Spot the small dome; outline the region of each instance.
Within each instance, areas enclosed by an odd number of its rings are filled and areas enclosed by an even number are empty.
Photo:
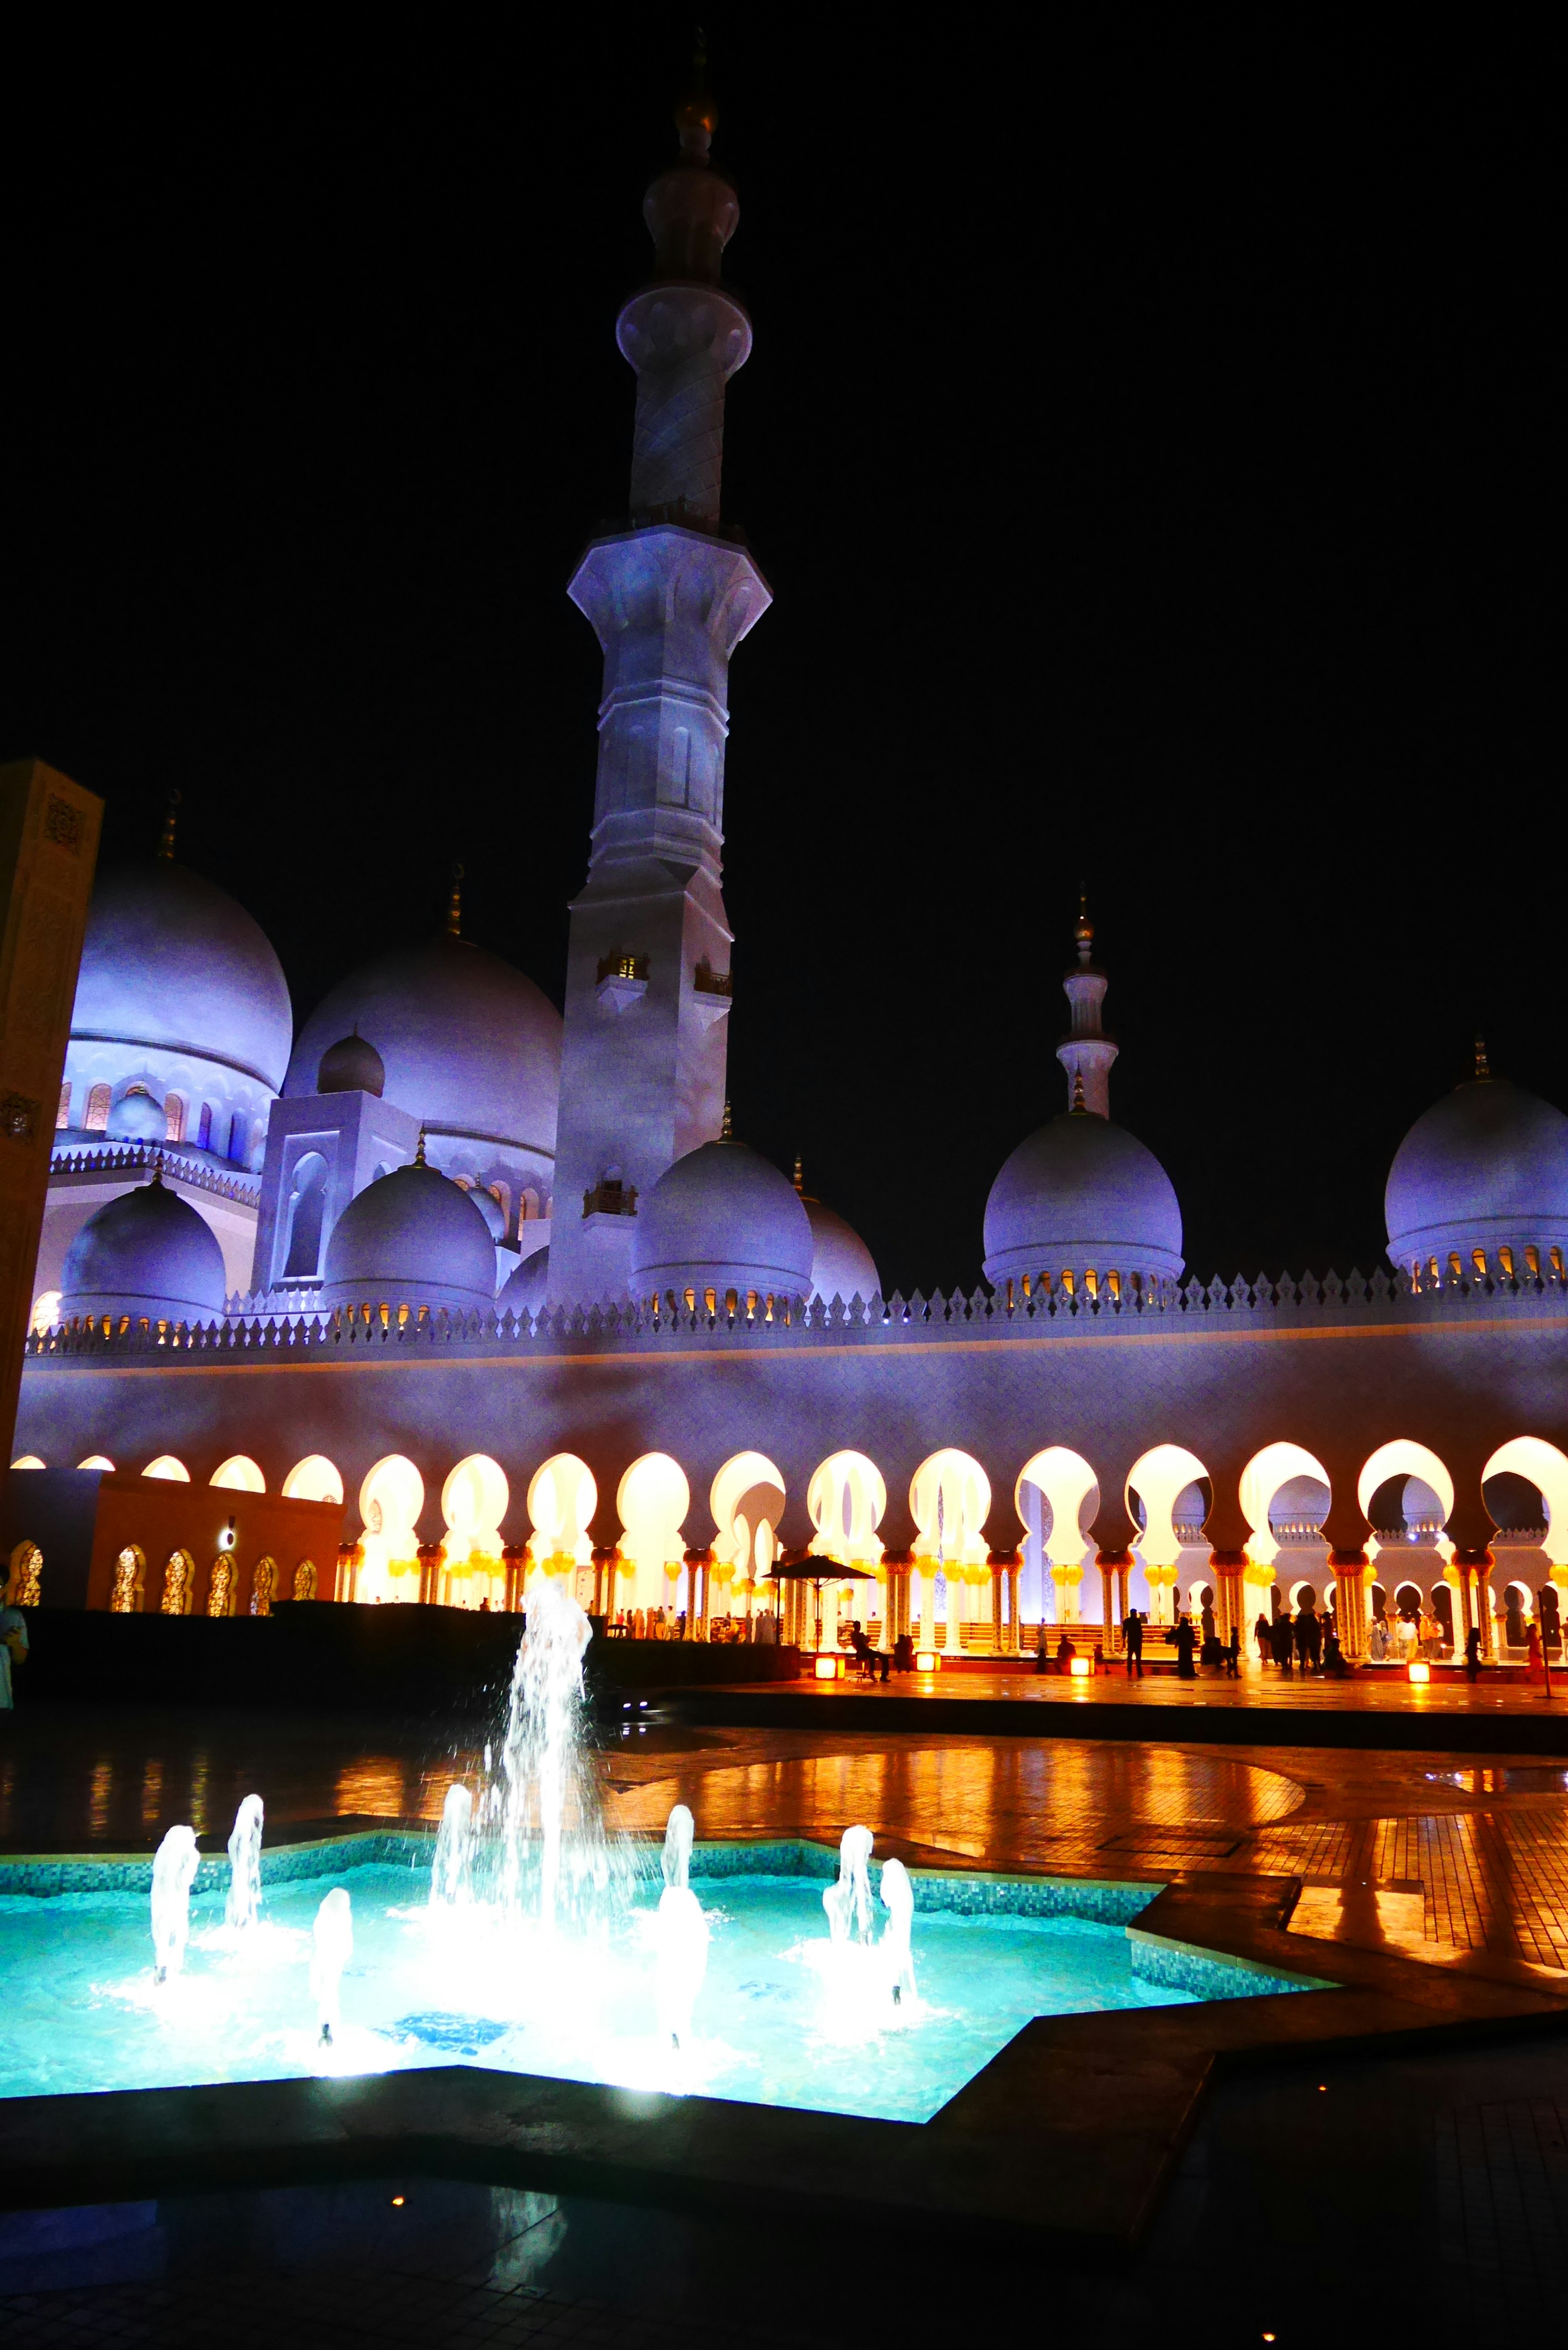
[[[876,1263],[863,1241],[843,1217],[814,1198],[801,1194],[812,1232],[812,1295],[830,1304],[837,1296],[848,1304],[857,1294],[865,1302],[880,1294],[880,1280]]]
[[[1387,1179],[1385,1201],[1389,1256],[1401,1266],[1457,1252],[1469,1278],[1472,1250],[1511,1246],[1519,1257],[1526,1246],[1568,1248],[1568,1119],[1552,1105],[1509,1080],[1482,1076],[1462,1084],[1418,1118],[1398,1148]]]
[[[435,1169],[419,1162],[395,1170],[365,1187],[351,1201],[334,1227],[327,1246],[321,1301],[324,1308],[365,1304],[425,1305],[465,1312],[493,1308],[495,1284],[495,1247],[483,1218],[462,1190]]]
[[[1132,1135],[1106,1118],[1079,1111],[1056,1117],[1026,1139],[1007,1159],[992,1188],[984,1215],[985,1274],[992,1282],[1028,1275],[1118,1272],[1125,1277],[1136,1272],[1153,1279],[1176,1279],[1182,1270],[1180,1211],[1173,1186],[1155,1156]]]
[[[110,1110],[107,1128],[108,1135],[113,1139],[161,1140],[166,1138],[168,1122],[164,1106],[144,1088],[135,1088],[128,1092]]]
[[[431,1133],[452,1133],[552,1154],[555,1149],[561,1051],[562,1018],[532,979],[473,943],[444,931],[420,944],[384,955],[360,968],[333,990],[305,1024],[289,1064],[286,1095],[313,1092],[327,1048],[354,1029],[376,1040],[388,1099],[419,1118]]]
[[[812,1288],[813,1234],[806,1210],[789,1181],[777,1168],[742,1143],[727,1139],[704,1144],[678,1159],[646,1194],[639,1207],[631,1240],[635,1285],[647,1293],[712,1288],[722,1299],[728,1291],[804,1299]]]
[[[87,1221],[67,1252],[58,1318],[126,1314],[188,1323],[207,1322],[223,1314],[225,1301],[224,1266],[221,1245],[211,1228],[192,1207],[157,1180],[111,1199]]]
[[[547,1287],[550,1251],[547,1245],[534,1252],[510,1274],[496,1301],[496,1313],[536,1316],[544,1305]]]
[[[171,858],[159,857],[107,871],[99,877],[88,916],[72,1017],[72,1035],[97,1042],[125,1043],[217,1059],[275,1091],[281,1086],[288,1061],[294,1018],[278,957],[256,922],[226,893]]]
[[[320,1058],[317,1072],[316,1091],[322,1095],[358,1091],[380,1097],[383,1092],[386,1074],[382,1058],[373,1044],[355,1032],[329,1046]]]

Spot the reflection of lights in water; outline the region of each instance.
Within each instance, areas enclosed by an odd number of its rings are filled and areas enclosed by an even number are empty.
[[[112,1763],[106,1759],[96,1762],[92,1770],[89,1791],[88,1813],[89,1829],[95,1842],[104,1837],[108,1833],[112,1786]]]
[[[157,1823],[161,1812],[162,1764],[161,1760],[154,1758],[147,1762],[143,1770],[140,1802],[140,1814],[143,1826],[150,1828]]]
[[[401,1817],[405,1815],[405,1773],[402,1763],[392,1758],[365,1758],[345,1766],[338,1773],[335,1788],[336,1810],[339,1814]]]

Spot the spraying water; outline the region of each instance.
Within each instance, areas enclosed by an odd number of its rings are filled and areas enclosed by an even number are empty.
[[[225,1924],[244,1934],[257,1923],[261,1893],[260,1861],[264,1823],[264,1804],[259,1794],[252,1794],[242,1800],[227,1846],[231,1867],[231,1880],[225,1906]]]
[[[867,1944],[872,1937],[873,1908],[868,1867],[874,1843],[871,1830],[859,1825],[847,1828],[841,1838],[839,1873],[837,1883],[824,1889],[823,1899],[833,1944]]]
[[[341,1975],[352,1953],[353,1942],[350,1896],[343,1887],[333,1887],[321,1902],[314,1922],[309,1988],[316,2011],[320,2045],[331,2045],[340,2026],[339,2002]]]
[[[161,1983],[182,1970],[189,1929],[189,1898],[199,1862],[194,1831],[188,1825],[176,1825],[168,1829],[154,1856],[151,1892],[151,1935],[155,1956],[155,1980]]]
[[[657,1956],[656,2006],[659,2028],[678,2051],[688,2044],[691,2038],[692,2010],[706,1974],[709,1947],[709,1927],[688,1880],[694,1830],[693,1817],[688,1807],[677,1804],[669,1815],[663,1851],[664,1889],[660,1897],[655,1931]]]
[[[554,1583],[544,1581],[529,1598],[527,1628],[513,1678],[508,1724],[501,1758],[501,1899],[513,1915],[531,1915],[550,1936],[566,1923],[587,1924],[600,1912],[616,1866],[604,1832],[587,1731],[583,1658],[592,1633],[586,1613],[573,1597]]]
[[[472,1876],[473,1838],[472,1799],[469,1789],[461,1783],[453,1783],[447,1791],[433,1859],[430,1899],[432,1908],[456,1908],[471,1902],[473,1897]]]
[[[907,1998],[911,2006],[917,1997],[911,1946],[913,1888],[905,1866],[896,1858],[889,1858],[883,1866],[879,1896],[889,1915],[877,1950],[895,2005],[902,2005]]]

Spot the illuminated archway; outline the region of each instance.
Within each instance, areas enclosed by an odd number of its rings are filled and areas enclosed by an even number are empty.
[[[1482,1486],[1494,1476],[1510,1472],[1534,1483],[1543,1501],[1548,1522],[1541,1544],[1554,1569],[1568,1568],[1568,1456],[1553,1445],[1534,1437],[1523,1436],[1508,1440],[1490,1456],[1482,1471]],[[1553,1575],[1554,1582],[1568,1579]]]
[[[341,1503],[344,1498],[343,1476],[328,1457],[317,1454],[305,1457],[288,1471],[281,1489],[284,1497]]]
[[[817,1467],[808,1482],[806,1506],[815,1531],[808,1547],[812,1555],[876,1573],[886,1588],[882,1546],[877,1531],[888,1502],[884,1479],[874,1462],[857,1451],[845,1449],[831,1455]],[[826,1585],[820,1596],[823,1647],[836,1646],[840,1592],[855,1586]],[[887,1621],[886,1600],[879,1602]],[[814,1621],[810,1638],[816,1638]],[[804,1594],[798,1607],[804,1611]]]
[[[594,1548],[588,1529],[597,1504],[597,1484],[587,1464],[575,1454],[562,1453],[551,1457],[531,1479],[525,1501],[533,1534],[528,1546],[533,1573],[558,1575],[587,1605],[594,1596],[588,1574]]]
[[[1357,1502],[1364,1517],[1367,1516],[1371,1501],[1381,1485],[1395,1477],[1415,1478],[1426,1483],[1437,1495],[1445,1523],[1452,1511],[1455,1492],[1451,1477],[1444,1462],[1427,1447],[1409,1440],[1394,1440],[1378,1448],[1364,1464],[1357,1481]]]
[[[1272,1443],[1254,1455],[1242,1471],[1239,1491],[1241,1509],[1251,1530],[1247,1546],[1249,1561],[1261,1567],[1272,1566],[1280,1547],[1270,1521],[1271,1505],[1282,1488],[1295,1480],[1311,1479],[1330,1491],[1329,1476],[1317,1458],[1299,1445],[1283,1440]]]
[[[139,1545],[128,1544],[118,1553],[109,1601],[109,1612],[123,1613],[141,1612],[144,1595],[145,1557]]]
[[[444,1523],[445,1586],[442,1596],[447,1604],[478,1608],[486,1598],[493,1609],[504,1603],[501,1523],[510,1502],[509,1483],[500,1465],[488,1455],[469,1455],[453,1467],[443,1482],[441,1503]]]
[[[213,1487],[263,1494],[266,1490],[265,1477],[257,1463],[247,1456],[234,1455],[226,1460],[213,1474],[209,1482]]]
[[[955,1656],[961,1648],[961,1624],[976,1616],[979,1588],[989,1584],[988,1546],[983,1529],[992,1500],[989,1480],[974,1458],[954,1448],[945,1448],[929,1457],[916,1471],[909,1489],[909,1506],[918,1529],[912,1550],[920,1581],[920,1647],[934,1648],[938,1617],[944,1622],[946,1651]]]
[[[165,1615],[182,1616],[191,1613],[195,1582],[195,1564],[189,1552],[179,1547],[171,1553],[164,1567],[160,1612]]]
[[[1080,1619],[1082,1575],[1090,1541],[1084,1530],[1085,1513],[1091,1521],[1098,1507],[1099,1489],[1095,1471],[1083,1457],[1066,1447],[1052,1446],[1033,1454],[1015,1482],[1014,1501],[1024,1529],[1024,1609],[1037,1603],[1041,1621],[1071,1622]]]
[[[11,1461],[10,1466],[13,1471],[28,1471],[42,1470],[47,1466],[42,1459],[36,1455],[25,1454]]]
[[[79,1471],[113,1471],[115,1464],[108,1457],[100,1454],[90,1454],[77,1464]]]
[[[141,1473],[145,1478],[190,1483],[190,1474],[184,1464],[172,1455],[164,1454],[159,1456],[146,1465]]]
[[[362,1601],[417,1602],[420,1593],[417,1523],[424,1500],[424,1485],[416,1466],[403,1455],[385,1456],[369,1470],[359,1489],[358,1503],[362,1523],[363,1563],[358,1575],[358,1595]]]
[[[655,1452],[642,1456],[624,1473],[618,1487],[617,1508],[621,1525],[620,1553],[630,1571],[631,1588],[623,1604],[645,1609],[658,1607],[677,1607],[683,1565],[683,1528],[691,1500],[689,1482],[679,1464],[666,1453]]]
[[[1175,1505],[1187,1489],[1210,1474],[1199,1458],[1178,1444],[1163,1443],[1141,1454],[1127,1476],[1126,1492],[1130,1510],[1135,1498],[1143,1503],[1144,1524],[1135,1546],[1143,1567],[1150,1596],[1152,1619],[1159,1623],[1174,1620],[1174,1596],[1185,1544],[1175,1521]],[[1200,1586],[1213,1580],[1205,1560],[1197,1578]]]
[[[710,1596],[710,1613],[731,1613],[735,1597],[742,1598],[749,1616],[759,1580],[768,1578],[776,1552],[776,1530],[785,1504],[783,1475],[770,1459],[753,1450],[734,1455],[719,1471],[711,1487],[710,1503],[715,1523],[711,1580],[717,1591],[717,1607]]]

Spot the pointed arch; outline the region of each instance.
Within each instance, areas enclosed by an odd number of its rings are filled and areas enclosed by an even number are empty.
[[[264,1494],[266,1489],[265,1477],[258,1464],[247,1455],[234,1455],[224,1461],[212,1477],[209,1482],[213,1487]]]
[[[296,1462],[285,1478],[281,1490],[284,1498],[327,1502],[341,1504],[344,1499],[344,1487],[341,1473],[328,1457],[314,1453]]]

